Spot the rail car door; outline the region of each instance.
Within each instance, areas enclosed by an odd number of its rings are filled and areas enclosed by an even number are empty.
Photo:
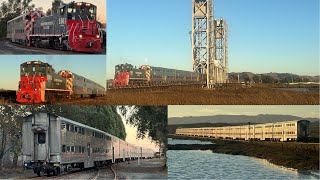
[[[47,159],[47,154],[46,137],[46,133],[44,132],[35,132],[34,135],[34,160],[36,160],[43,161]]]
[[[115,150],[112,144],[112,163],[116,162],[115,161]]]
[[[85,162],[87,162],[85,166],[85,168],[90,167],[94,166],[93,165],[93,163],[91,155],[91,144],[89,143],[87,143],[87,161]]]

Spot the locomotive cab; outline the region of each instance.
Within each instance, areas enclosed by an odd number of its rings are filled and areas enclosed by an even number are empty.
[[[91,21],[96,20],[96,6],[92,5],[94,4],[80,2],[78,3],[71,3],[60,8],[60,14],[64,14],[65,11],[67,14],[67,19],[70,20],[86,20]]]
[[[66,24],[68,32],[64,32],[69,38],[69,45],[71,49],[82,52],[101,52],[101,42],[100,35],[99,26],[96,20],[96,16],[97,10],[96,6],[92,4],[83,2],[71,2],[71,3],[63,5],[59,7],[60,13],[59,24]]]
[[[128,86],[130,74],[131,73],[133,69],[133,65],[129,64],[125,63],[127,64],[120,64],[115,66],[115,75],[113,85],[115,87],[123,87]]]
[[[17,94],[17,98],[16,100],[21,103],[37,103],[44,102],[45,96],[44,98],[45,85],[47,78],[47,73],[53,71],[54,71],[51,66],[46,63],[43,63],[39,61],[31,61],[21,64],[20,71],[20,75],[19,88]]]

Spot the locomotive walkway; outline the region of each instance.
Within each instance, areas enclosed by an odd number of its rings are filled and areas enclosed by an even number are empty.
[[[41,48],[29,47],[17,44],[12,43],[6,40],[0,40],[0,54],[82,54],[82,53],[71,51],[64,51],[51,49]],[[103,49],[101,54],[106,54],[106,49]]]

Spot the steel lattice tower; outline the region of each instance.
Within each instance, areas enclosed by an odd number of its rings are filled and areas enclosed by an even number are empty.
[[[221,19],[219,20],[215,20],[214,23],[215,31],[214,29],[215,35],[215,59],[217,60],[216,64],[217,70],[216,75],[218,84],[219,83],[226,83],[228,79],[228,61],[227,37],[227,25],[225,20]]]
[[[215,31],[216,25],[214,18],[213,4],[213,0],[192,0],[192,30],[191,34],[192,40],[192,62],[194,71],[200,73],[207,74],[207,87],[209,88],[213,87],[217,83],[221,83],[226,82],[224,72],[227,72],[227,58],[224,63],[219,63],[217,59],[216,52],[216,45],[217,41],[215,37],[218,31]]]

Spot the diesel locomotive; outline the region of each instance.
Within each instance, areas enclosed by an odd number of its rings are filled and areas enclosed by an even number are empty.
[[[310,135],[310,121],[306,120],[296,120],[294,121],[289,121],[279,122],[260,124],[251,125],[235,126],[213,127],[195,128],[180,128],[176,130],[176,134],[179,135],[195,136],[204,137],[208,137],[226,139],[248,140],[267,141],[304,141],[308,139]]]
[[[180,70],[166,68],[149,66],[147,65],[143,65],[137,68],[130,64],[120,64],[115,66],[115,75],[113,85],[115,87],[126,87],[130,86],[149,85],[159,85],[182,84],[190,84],[195,83],[202,84],[206,82],[206,75],[198,73]]]
[[[36,10],[31,10],[7,22],[7,38],[13,42],[22,44],[27,46],[31,46],[56,49],[65,50],[71,50],[79,52],[101,53],[102,49],[101,47],[102,39],[99,25],[96,20],[97,14],[97,7],[92,4],[84,2],[72,2],[67,4],[61,4],[56,13],[55,11],[52,15],[46,16],[42,11]]]
[[[105,93],[105,88],[91,80],[76,74],[68,70],[63,70],[56,72],[50,64],[39,61],[27,61],[29,62],[22,63],[20,67],[20,76],[19,87],[17,92],[17,96],[16,100],[20,103],[40,103],[45,102],[56,99],[64,98],[69,99],[73,97],[80,97],[103,96]]]
[[[47,113],[35,113],[24,118],[22,128],[22,145],[23,159],[24,163],[32,166],[35,173],[40,176],[44,174],[51,175],[58,175],[64,172],[69,172],[75,168],[86,168],[103,166],[108,164],[132,160],[139,158],[153,158],[154,154],[153,150],[136,146],[107,133],[97,129],[74,121],[66,118]]]

